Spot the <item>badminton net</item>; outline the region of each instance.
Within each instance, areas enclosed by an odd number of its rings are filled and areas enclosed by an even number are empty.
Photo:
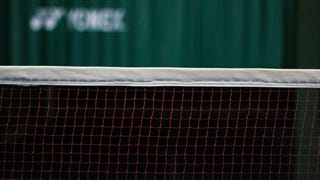
[[[169,68],[87,68],[65,67],[0,67],[0,179],[45,179],[58,178],[69,179],[80,178],[95,179],[99,178],[126,179],[255,179],[315,179],[320,176],[319,103],[320,70],[229,69],[191,69]]]

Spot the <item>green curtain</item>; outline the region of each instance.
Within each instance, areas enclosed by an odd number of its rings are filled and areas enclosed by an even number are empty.
[[[3,40],[1,44],[1,64],[20,65],[69,65],[92,66],[160,66],[169,67],[173,66],[188,67],[283,67],[284,25],[284,0],[153,0],[45,0],[1,0],[1,36]],[[103,30],[100,26],[106,19],[119,26],[111,30]],[[119,18],[114,20],[103,17],[103,13]],[[79,17],[77,26],[73,24],[75,16]],[[55,20],[50,22],[50,18],[55,16]],[[45,11],[41,16],[41,9]],[[32,20],[38,18],[37,22]]]

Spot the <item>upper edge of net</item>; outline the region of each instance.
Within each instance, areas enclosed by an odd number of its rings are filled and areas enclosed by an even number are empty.
[[[86,86],[144,86],[148,87],[159,86],[192,86],[215,87],[285,87],[308,88],[315,88],[320,87],[320,70],[310,69],[306,70],[300,69],[257,69],[235,68],[132,68],[110,67],[68,67],[46,66],[0,66],[0,84],[11,85],[41,85]]]

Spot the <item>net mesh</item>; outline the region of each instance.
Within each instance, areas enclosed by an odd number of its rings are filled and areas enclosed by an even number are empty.
[[[60,178],[67,179],[82,178],[95,179],[100,178],[131,179],[179,179],[183,178],[204,179],[210,178],[221,179],[280,179],[307,178],[314,179],[320,175],[319,116],[318,89],[270,88],[165,87],[102,87],[30,86],[0,85],[0,178],[24,178],[28,179],[51,178]]]

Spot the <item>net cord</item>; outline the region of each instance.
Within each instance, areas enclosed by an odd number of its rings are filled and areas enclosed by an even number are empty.
[[[123,86],[150,87],[173,86],[198,87],[272,87],[295,88],[320,88],[320,70],[312,69],[271,69],[239,68],[137,68],[115,67],[88,67],[44,66],[0,66],[0,84],[7,85],[16,85],[29,86],[46,85],[69,86]]]

